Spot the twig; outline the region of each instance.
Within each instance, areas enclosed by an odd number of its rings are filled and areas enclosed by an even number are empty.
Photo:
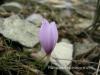
[[[95,13],[94,18],[92,24],[88,27],[82,30],[81,33],[85,31],[85,32],[89,32],[90,30],[90,34],[94,32],[100,25],[99,21],[100,23],[100,14],[99,16],[100,12],[100,0],[97,0],[97,4]]]
[[[54,69],[54,75],[57,75],[57,69]]]
[[[100,59],[98,65],[96,72],[96,75],[98,75],[100,64]]]
[[[78,60],[73,59],[75,60],[68,59],[64,59],[52,57],[53,58],[57,60],[63,60],[75,62],[82,62],[87,63],[94,64],[98,65],[98,63],[92,62],[90,62]]]

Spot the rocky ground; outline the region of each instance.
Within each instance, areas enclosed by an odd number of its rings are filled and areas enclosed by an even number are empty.
[[[99,27],[98,30],[93,30],[92,25],[93,25],[96,7],[96,0],[1,0],[0,7],[0,75],[99,75],[100,73],[99,67],[100,61],[100,47],[99,45],[100,41]],[[57,28],[59,32],[59,39],[57,44],[50,57],[50,62],[46,65],[47,58],[43,59],[42,58],[43,54],[39,51],[41,47],[39,42],[38,35],[39,29],[41,25],[41,21],[44,17],[45,18],[50,21],[55,21],[57,24]],[[41,59],[44,61],[39,60]]]

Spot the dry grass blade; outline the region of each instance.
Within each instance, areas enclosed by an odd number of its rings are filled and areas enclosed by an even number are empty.
[[[100,59],[99,61],[96,73],[96,75],[98,75],[100,64]]]

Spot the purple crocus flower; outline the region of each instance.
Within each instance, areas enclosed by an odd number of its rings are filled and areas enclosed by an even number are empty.
[[[49,23],[46,19],[43,19],[41,28],[40,29],[39,40],[40,38],[40,43],[43,49],[46,53],[48,55],[50,55],[56,44],[58,39],[58,33],[57,28],[55,22],[53,22]]]

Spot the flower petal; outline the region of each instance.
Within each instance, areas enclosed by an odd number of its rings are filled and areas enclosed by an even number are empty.
[[[40,39],[40,43],[43,48],[47,54],[51,54],[52,51],[57,41],[58,37],[58,33],[57,28],[55,22],[51,22],[49,25],[49,23],[45,18],[42,23],[42,25],[40,31],[39,37]]]
[[[51,35],[50,30],[50,26],[47,20],[44,19],[42,23],[42,25],[40,31],[40,36],[39,36],[40,38],[40,42],[43,48],[46,52],[47,53],[51,52],[50,51],[50,47],[51,49],[50,44],[50,40],[51,42],[50,37],[50,33]]]
[[[56,22],[52,22],[50,23],[52,36],[53,41],[52,39],[53,43],[52,42],[53,45],[53,49],[56,44],[58,39],[58,32],[57,27],[55,23]]]

